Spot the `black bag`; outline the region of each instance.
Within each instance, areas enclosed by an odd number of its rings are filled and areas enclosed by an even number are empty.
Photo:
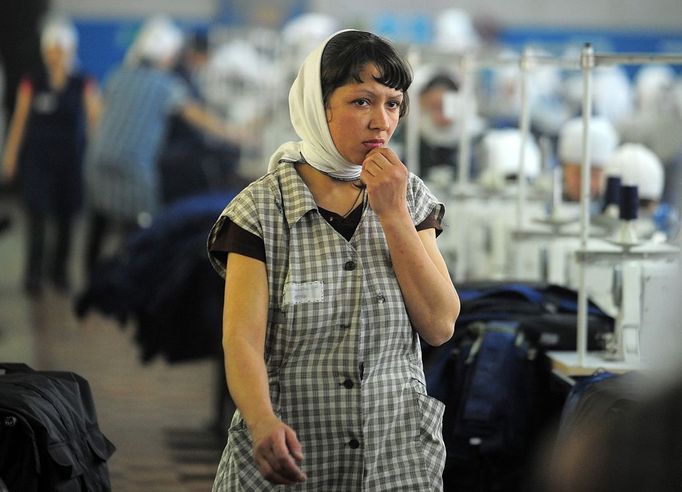
[[[548,359],[543,356],[542,349],[527,339],[518,327],[506,323],[480,322],[457,330],[453,339],[443,346],[426,350],[424,360],[428,394],[445,402],[443,433],[447,455],[443,478],[445,491],[497,491],[512,492],[521,489],[530,466],[531,453],[539,436],[553,412],[549,397],[550,369]]]
[[[669,386],[660,384],[660,374],[653,371],[631,371],[621,375],[599,370],[595,374],[577,379],[566,400],[557,434],[541,455],[543,463],[537,470],[537,485],[531,490],[588,490],[596,492],[630,492],[651,491],[662,492],[682,490],[681,448],[679,444],[682,434],[679,424],[682,413],[682,385]]]
[[[576,350],[577,302],[577,292],[561,286],[539,282],[481,282],[466,283],[458,285],[458,292],[462,303],[460,316],[457,322],[458,327],[466,326],[468,323],[488,320],[514,322],[528,337],[547,350]],[[614,320],[593,303],[589,302],[587,322],[587,348],[592,351],[603,350],[605,345],[605,335],[614,331]]]
[[[592,426],[604,426],[621,415],[629,412],[631,408],[645,399],[646,390],[653,385],[653,381],[648,381],[642,373],[634,371],[619,375],[606,371],[599,371],[592,375],[581,379],[571,388],[562,411],[558,438],[560,442],[565,435],[569,435],[579,429],[588,429]]]
[[[550,362],[543,351],[575,349],[577,314],[577,292],[563,287],[539,282],[491,282],[468,282],[457,285],[462,307],[453,339],[438,348],[423,344],[423,359],[428,393],[446,404],[443,431],[447,454],[444,476],[445,489],[459,492],[476,491],[497,491],[512,492],[523,489],[527,476],[532,474],[532,456],[540,436],[560,416],[566,395],[552,390]],[[603,347],[603,334],[613,332],[613,320],[591,302],[588,307],[588,349],[593,350]]]
[[[74,491],[102,492],[111,490],[107,466],[107,461],[116,448],[101,432],[98,426],[94,403],[88,382],[74,372],[34,371],[24,364],[0,364],[6,372],[0,375],[0,480],[10,492],[55,491]]]

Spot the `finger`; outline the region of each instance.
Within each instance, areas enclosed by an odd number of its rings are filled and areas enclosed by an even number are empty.
[[[302,447],[294,431],[290,429],[286,429],[285,434],[286,444],[292,456],[300,463],[303,459]]]
[[[363,164],[363,169],[366,169],[371,175],[375,177],[380,175],[390,169],[391,163],[382,156],[378,155],[367,159]]]
[[[380,156],[387,162],[393,164],[401,163],[401,162],[396,153],[391,149],[387,147],[380,147],[372,150],[367,156]]]
[[[381,171],[377,168],[373,167],[371,162],[367,161],[365,161],[362,166],[361,175],[361,180],[364,173],[370,177],[374,177]]]
[[[380,168],[384,168],[386,166],[391,164],[389,160],[382,153],[376,152],[366,156],[365,160],[362,165],[373,163]]]
[[[300,468],[290,453],[286,443],[286,439],[283,435],[282,438],[274,441],[273,442],[272,450],[274,461],[269,461],[274,470],[290,479],[301,481],[305,480],[305,476]]]
[[[261,475],[269,481],[277,484],[288,485],[292,485],[296,483],[295,481],[290,479],[275,471],[272,466],[265,460],[257,464]]]
[[[271,468],[279,475],[293,482],[297,483],[305,481],[307,477],[293,459],[290,455],[286,457],[278,457],[274,462],[270,462]]]
[[[291,473],[285,465],[283,465],[281,457],[275,452],[272,446],[268,446],[263,448],[257,460],[260,470],[264,477],[274,481],[275,479],[279,483],[297,483],[301,481],[296,473]],[[288,456],[288,460],[293,464],[293,459]]]

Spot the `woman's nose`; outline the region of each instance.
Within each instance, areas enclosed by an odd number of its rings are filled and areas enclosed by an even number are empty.
[[[372,113],[372,117],[370,123],[371,129],[388,130],[390,123],[389,115],[385,109],[381,107],[376,107]]]

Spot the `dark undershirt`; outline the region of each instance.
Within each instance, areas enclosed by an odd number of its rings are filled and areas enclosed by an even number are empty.
[[[218,238],[211,248],[212,252],[220,256],[225,255],[225,261],[227,253],[233,252],[265,262],[265,251],[263,239],[226,219],[223,226],[228,228],[227,233],[222,240]],[[340,215],[322,208],[317,207],[320,215],[340,234],[349,242],[361,220],[363,207],[358,205],[346,218]],[[438,236],[443,229],[432,212],[424,221],[416,226],[417,231],[434,228]]]

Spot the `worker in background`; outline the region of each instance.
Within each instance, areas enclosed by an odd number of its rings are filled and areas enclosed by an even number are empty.
[[[489,129],[483,136],[475,151],[477,166],[479,173],[476,181],[482,192],[486,193],[486,198],[474,209],[467,211],[467,217],[459,219],[469,221],[465,239],[468,250],[464,257],[468,263],[467,268],[473,278],[484,279],[502,279],[510,268],[509,263],[510,254],[514,247],[511,240],[512,230],[516,226],[517,220],[516,198],[519,192],[520,161],[523,137],[517,128]],[[541,154],[533,134],[528,134],[525,142],[523,171],[529,195],[541,171]],[[539,217],[543,213],[544,202],[527,200],[525,205],[526,215]],[[528,251],[529,245],[523,245]]]
[[[522,139],[521,132],[515,128],[506,128],[504,129],[494,129],[487,132],[482,138],[477,150],[477,158],[480,168],[479,183],[485,188],[491,190],[503,190],[509,187],[509,183],[517,182],[520,169],[520,158]],[[526,179],[535,179],[540,175],[541,167],[541,158],[539,148],[533,136],[528,134],[524,155],[524,168],[523,172]]]
[[[581,191],[581,179],[583,155],[583,119],[579,117],[568,121],[560,128],[558,143],[558,159],[562,167],[563,175],[563,192],[564,200],[570,202],[580,201]],[[590,195],[592,199],[601,197],[604,178],[604,167],[618,144],[620,138],[613,125],[606,119],[602,117],[592,117],[589,124],[589,142],[590,170],[591,174],[590,181]]]
[[[664,186],[664,167],[658,156],[648,148],[640,144],[627,143],[622,145],[615,151],[607,162],[606,175],[620,177],[621,185],[632,186],[637,186],[639,202],[638,218],[636,229],[638,238],[642,240],[654,239],[655,240],[666,239],[674,225],[675,218],[671,207],[661,202]]]
[[[285,69],[293,80],[306,55],[321,42],[339,29],[339,21],[331,15],[313,12],[306,12],[291,19],[283,26],[281,32],[283,61],[286,65]]]
[[[21,77],[26,73],[41,63],[40,34],[40,24],[50,8],[50,0],[3,0],[0,4],[0,92],[2,96],[2,105],[0,109],[0,133],[6,132],[16,104],[17,91]],[[12,217],[3,207],[0,211],[0,233],[7,231],[13,223]],[[0,137],[0,145],[4,145],[3,137]],[[4,191],[3,186],[0,191]]]
[[[462,9],[454,8],[447,8],[436,13],[433,24],[433,43],[436,48],[445,52],[460,53],[460,54],[475,51],[481,47],[481,39],[472,17],[469,13]]]
[[[671,66],[665,65],[645,65],[638,69],[635,78],[635,109],[630,118],[621,122],[618,126],[618,130],[623,140],[644,145],[655,153],[663,164],[666,177],[666,184],[663,194],[666,201],[672,202],[677,199],[677,190],[675,185],[679,183],[680,169],[682,162],[682,142],[679,130],[682,125],[682,104],[676,95],[675,88],[677,77]]]
[[[158,165],[162,183],[161,187],[164,205],[184,198],[214,190],[224,190],[235,185],[239,178],[235,176],[240,157],[240,146],[223,140],[209,137],[202,128],[187,120],[182,112],[175,112],[170,115],[168,130],[158,158]],[[208,38],[205,33],[197,31],[189,36],[172,72],[186,84],[191,98],[194,102],[208,106],[204,81],[206,77],[209,54]]]
[[[475,97],[469,100],[461,93],[457,76],[444,68],[428,65],[419,69],[415,74],[414,91],[419,95],[419,143],[420,175],[427,178],[433,169],[445,169],[450,177],[455,177],[458,168],[459,148],[463,131],[467,131],[465,138],[469,138],[473,147],[478,141],[485,126],[485,122],[477,113]]]
[[[180,114],[188,122],[219,139],[236,142],[247,138],[237,126],[229,125],[192,98],[187,84],[171,72],[183,43],[182,32],[168,17],[156,16],[146,22],[127,54],[124,65],[115,70],[104,85],[104,109],[98,130],[87,149],[85,170],[87,203],[89,216],[86,244],[86,272],[90,270],[100,256],[105,236],[114,225],[129,231],[149,225],[162,204],[157,156],[166,135],[170,114]]]
[[[3,157],[3,172],[5,180],[12,181],[17,177],[28,224],[26,264],[24,286],[28,295],[35,296],[41,293],[45,266],[49,267],[48,278],[58,290],[67,291],[70,285],[69,262],[72,245],[73,221],[82,204],[82,158],[87,129],[90,136],[95,129],[101,108],[99,93],[94,80],[76,69],[75,62],[78,41],[76,30],[70,21],[64,18],[53,18],[48,21],[43,29],[41,39],[43,66],[22,78]],[[48,224],[56,229],[54,241],[48,241]],[[53,250],[48,251],[46,247],[54,242]]]
[[[621,66],[596,66],[593,72],[592,98],[593,108],[593,114],[607,119],[619,130],[619,134],[623,136],[620,131],[621,125],[626,124],[632,117],[635,106],[635,93],[633,85],[629,78],[625,69]],[[567,70],[562,82],[561,95],[572,116],[581,114],[583,103],[583,74],[574,70]],[[580,53],[570,48],[563,57],[578,59]]]
[[[0,127],[5,127],[9,121],[16,105],[17,90],[22,77],[41,63],[41,24],[50,9],[51,0],[3,0],[0,4],[0,68],[4,77],[5,87],[3,98],[3,110],[5,121]]]

